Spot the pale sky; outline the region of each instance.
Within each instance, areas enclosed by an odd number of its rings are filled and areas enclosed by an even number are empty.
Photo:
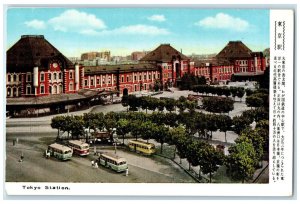
[[[47,40],[63,53],[66,57],[79,57],[83,52],[111,50],[111,56],[122,55],[130,55],[132,51],[152,50],[163,43],[170,43],[173,47],[187,55],[194,53],[199,54],[206,54],[217,53],[230,41],[242,40],[252,51],[262,51],[269,46],[269,10],[261,9],[204,9],[182,8],[69,8],[9,8],[7,12],[7,49],[19,40],[22,35],[44,35]]]

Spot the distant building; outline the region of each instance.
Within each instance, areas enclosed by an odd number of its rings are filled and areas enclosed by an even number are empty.
[[[134,51],[136,52],[132,52],[131,55],[131,60],[136,61],[140,60],[142,58],[147,54],[150,52],[148,51]]]
[[[86,60],[91,61],[97,59],[103,59],[103,60],[108,62],[109,60],[110,62],[111,56],[110,51],[105,51],[101,52],[91,52],[83,53],[81,56],[81,60],[84,61]]]

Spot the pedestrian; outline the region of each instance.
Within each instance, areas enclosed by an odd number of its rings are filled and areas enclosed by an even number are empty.
[[[95,162],[95,166],[93,167],[98,168],[98,166],[97,162]]]
[[[129,172],[129,171],[128,167],[125,172],[125,176],[128,176]]]
[[[94,160],[92,160],[91,163],[92,167],[94,167]]]
[[[23,152],[20,157],[20,158],[19,162],[23,162],[23,158],[24,160]]]

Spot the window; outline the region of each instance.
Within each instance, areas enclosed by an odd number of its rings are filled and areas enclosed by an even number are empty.
[[[45,77],[44,78],[44,73],[41,73],[40,77],[40,81],[43,82]]]
[[[94,78],[91,78],[91,86],[94,86]]]
[[[26,94],[31,94],[31,86],[27,86],[26,89]]]
[[[85,86],[88,86],[88,80],[86,79],[83,81],[85,82]]]
[[[147,77],[145,73],[144,75],[144,80],[146,80],[146,76]]]
[[[139,80],[142,80],[142,77],[140,73]]]
[[[123,84],[124,80],[124,76],[121,77],[121,81]]]
[[[73,79],[73,73],[74,72],[70,71],[69,76],[70,79]]]
[[[52,74],[50,72],[49,74],[48,77],[49,75],[49,80],[51,80],[51,78]]]
[[[11,75],[9,73],[8,76],[7,81],[10,82],[11,80]]]
[[[43,94],[45,93],[44,86],[45,85],[41,85],[40,88],[40,93]]]
[[[135,74],[134,78],[135,82],[137,80],[137,76]]]
[[[11,88],[8,87],[7,90],[7,96],[10,96],[11,94]]]
[[[22,75],[20,73],[18,79],[21,83],[22,79]]]
[[[52,94],[52,86],[49,86],[49,93]]]
[[[55,72],[53,77],[55,81],[57,78],[57,73],[56,74]]]
[[[129,82],[129,77],[127,75],[126,80],[126,82]]]
[[[59,75],[59,79],[62,79],[62,73],[60,71]]]
[[[72,91],[74,90],[74,86],[73,83],[70,83],[69,86],[69,90]]]
[[[157,78],[160,79],[160,75],[159,73]]]
[[[26,78],[26,82],[31,82],[31,73],[27,73]]]
[[[17,77],[15,73],[13,76],[13,80],[14,82],[17,81]]]
[[[101,79],[97,78],[96,83],[98,86],[100,84],[100,80]]]

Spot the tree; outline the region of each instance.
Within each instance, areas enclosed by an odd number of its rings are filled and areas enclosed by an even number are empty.
[[[255,167],[254,169],[256,155],[255,150],[250,140],[244,140],[243,142],[237,143],[233,146],[229,147],[229,155],[228,155],[226,160],[227,174],[234,180],[242,181],[242,183],[252,178],[255,171]]]
[[[84,135],[84,124],[83,117],[81,116],[75,116],[71,118],[71,122],[69,126],[70,128],[71,133],[72,131],[72,139],[75,136],[78,140],[80,135],[81,136]]]
[[[123,146],[124,144],[125,135],[130,132],[129,121],[126,119],[121,119],[117,121],[116,130],[117,135],[121,135],[123,139]]]
[[[180,138],[186,138],[186,131],[184,126],[182,125],[180,125],[174,128],[170,128],[169,130],[170,140],[175,146],[174,153],[174,160],[175,158],[178,142],[182,139]]]
[[[127,95],[123,95],[122,98],[122,102],[121,100],[122,106],[127,107],[127,112],[128,110],[128,100],[129,96]]]
[[[155,92],[159,91],[160,90],[162,85],[161,84],[160,80],[155,80],[154,84],[154,88]]]
[[[138,98],[134,95],[128,95],[128,104],[130,108],[128,109],[132,111],[137,111],[141,104],[140,103],[140,99]]]
[[[145,121],[147,122],[142,123],[140,129],[141,132],[141,136],[145,141],[146,139],[148,144],[149,138],[150,140],[153,136],[153,131],[156,125],[154,124],[150,121]]]
[[[255,165],[258,166],[258,164],[262,159],[263,155],[264,139],[256,129],[252,130],[253,129],[246,129],[240,134],[242,135],[238,138],[237,138],[235,142],[238,143],[245,140],[245,138],[249,139],[251,142],[254,148],[256,155],[255,161]]]
[[[184,96],[180,96],[180,98],[176,101],[176,105],[178,108],[180,113],[183,113],[186,108],[187,108],[186,105],[187,100]]]
[[[157,101],[159,102],[157,104],[158,108],[157,106],[158,110],[162,112],[163,110],[164,112],[165,104],[166,106],[165,100],[161,99]]]
[[[114,131],[114,129],[117,125],[116,114],[113,112],[108,112],[104,117],[104,126],[105,128],[111,136],[113,135]]]
[[[141,126],[142,122],[139,120],[132,120],[134,121],[130,121],[130,125],[129,128],[130,126],[130,131],[133,136],[135,136],[136,141],[141,134]]]
[[[51,127],[56,129],[58,130],[57,135],[57,140],[59,137],[59,133],[62,128],[63,126],[64,128],[65,122],[65,117],[63,116],[55,116],[57,117],[53,117],[51,120]]]
[[[166,99],[165,100],[165,106],[166,110],[168,110],[170,112],[175,110],[176,101],[174,99],[170,98]]]
[[[246,105],[249,107],[260,107],[262,106],[264,102],[263,99],[258,97],[254,95],[250,95],[252,96],[247,96],[246,99]]]
[[[225,157],[223,153],[223,152],[220,151],[215,149],[213,146],[207,143],[204,143],[198,151],[199,152],[198,155],[200,168],[203,174],[209,174],[209,178],[210,184],[212,181],[212,174],[218,170],[219,166],[220,166],[223,164]]]
[[[240,134],[242,130],[247,129],[245,128],[249,127],[249,125],[251,122],[249,119],[242,116],[235,116],[232,121],[233,123],[233,127],[232,127],[234,132],[238,134]]]
[[[207,130],[210,131],[211,131],[211,136],[209,137],[212,137],[212,133],[213,131],[217,131],[218,129],[217,120],[218,122],[218,116],[214,114],[208,114],[207,116],[206,114],[207,124]],[[208,140],[208,137],[207,138]]]
[[[207,111],[214,113],[228,113],[228,112],[233,110],[234,108],[234,101],[229,98],[217,97],[205,97],[207,98],[203,98],[203,108]]]
[[[237,91],[237,95],[240,99],[240,103],[242,100],[243,95],[244,97],[245,91],[243,87],[242,87],[238,87]]]
[[[224,115],[220,115],[219,117],[218,115],[217,126],[219,127],[220,131],[224,132],[225,134],[225,142],[227,142],[226,133],[227,131],[231,129],[232,124],[232,120],[230,116]]]
[[[163,125],[157,125],[157,126],[153,128],[153,131],[154,139],[161,144],[161,148],[160,153],[162,154],[163,149],[163,145],[167,140],[169,135],[168,132],[169,134],[168,128]]]

